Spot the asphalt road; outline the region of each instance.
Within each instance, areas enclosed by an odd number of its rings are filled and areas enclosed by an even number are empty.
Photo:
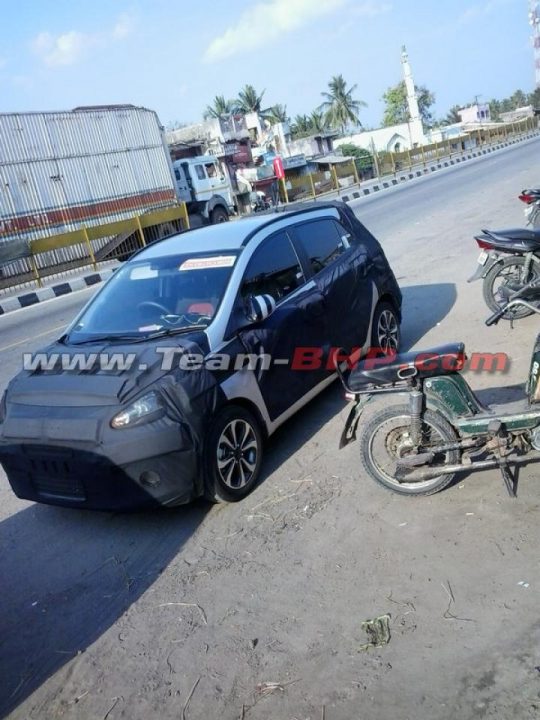
[[[203,504],[168,512],[127,515],[62,510],[16,500],[0,471],[0,712],[15,718],[205,718],[321,718],[357,718],[534,718],[539,714],[539,674],[540,508],[534,465],[521,472],[519,500],[508,500],[498,473],[488,472],[466,478],[438,496],[422,499],[398,498],[359,474],[356,446],[338,451],[338,439],[346,412],[338,386],[329,389],[275,435],[269,446],[262,484],[241,504],[210,508]],[[539,140],[354,203],[356,213],[382,242],[404,292],[404,341],[407,346],[427,347],[453,340],[465,340],[469,352],[507,352],[512,362],[506,375],[468,373],[469,383],[480,390],[483,401],[513,398],[515,386],[525,379],[538,321],[530,317],[511,330],[507,324],[487,329],[480,284],[467,285],[479,251],[471,237],[482,227],[522,226],[523,207],[516,197],[522,187],[538,184]],[[90,295],[90,290],[0,317],[0,388],[17,370],[22,352],[34,350],[53,339]],[[364,653],[362,621],[388,612],[392,615],[390,644]]]

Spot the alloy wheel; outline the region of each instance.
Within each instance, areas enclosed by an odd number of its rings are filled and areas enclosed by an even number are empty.
[[[399,327],[397,319],[393,312],[389,309],[385,309],[381,313],[378,319],[377,328],[377,334],[378,348],[386,355],[397,353],[399,341]]]
[[[249,483],[257,466],[259,451],[257,437],[251,425],[245,419],[234,419],[226,425],[220,436],[217,447],[217,468],[223,483],[231,489],[241,489]]]

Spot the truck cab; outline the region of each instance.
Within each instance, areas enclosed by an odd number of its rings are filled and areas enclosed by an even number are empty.
[[[190,215],[200,215],[203,224],[209,223],[224,222],[234,210],[234,195],[229,179],[223,172],[219,163],[213,155],[204,155],[174,161],[172,165],[179,200],[186,202]]]

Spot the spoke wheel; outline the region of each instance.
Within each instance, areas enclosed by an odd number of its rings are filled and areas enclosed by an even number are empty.
[[[525,258],[512,256],[505,258],[502,262],[495,265],[487,274],[484,280],[483,291],[484,299],[491,312],[497,312],[507,300],[508,292],[515,292],[533,279],[540,277],[540,271],[537,264],[533,263],[527,272],[525,268]],[[503,316],[506,320],[525,318],[533,313],[526,308],[517,307]],[[536,305],[539,303],[531,303]]]
[[[360,438],[362,463],[371,477],[381,484],[397,493],[412,495],[428,495],[440,491],[452,481],[454,475],[443,475],[420,482],[400,482],[396,477],[397,464],[400,459],[413,455],[424,453],[439,445],[455,442],[456,435],[451,425],[440,415],[430,410],[424,412],[420,445],[415,447],[410,436],[410,417],[407,405],[387,408],[373,418],[362,429]],[[451,464],[459,462],[459,451],[449,451],[435,454],[432,465]]]
[[[228,502],[238,500],[248,494],[256,484],[259,476],[262,457],[262,438],[258,422],[250,412],[241,407],[229,406],[218,413],[211,426],[206,440],[204,457],[205,469],[205,496],[213,502]]]

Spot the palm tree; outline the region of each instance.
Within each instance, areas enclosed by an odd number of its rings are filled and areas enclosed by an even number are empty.
[[[459,113],[461,106],[459,105],[455,105],[450,108],[443,122],[444,125],[449,125],[456,124],[461,122],[461,117]]]
[[[261,104],[265,91],[263,90],[260,96],[251,84],[246,84],[243,89],[239,92],[238,97],[236,102],[238,110],[243,113],[256,112],[261,112],[262,110]]]
[[[222,95],[216,95],[211,105],[208,105],[204,113],[204,119],[228,117],[236,111],[236,101],[232,100],[228,100]]]
[[[300,137],[309,133],[311,128],[310,118],[304,114],[302,115],[296,115],[292,122],[291,129],[291,134],[295,137]]]
[[[313,132],[322,133],[328,130],[328,124],[325,117],[324,113],[318,110],[313,110],[309,117],[309,121],[310,129]]]
[[[269,123],[270,125],[274,125],[278,123],[283,123],[288,122],[289,118],[287,112],[286,105],[276,104],[267,110],[265,114],[265,118]]]
[[[319,110],[325,113],[325,119],[329,126],[340,129],[343,135],[347,124],[352,123],[357,125],[361,125],[358,115],[358,113],[362,107],[367,107],[366,103],[360,100],[356,100],[351,96],[358,86],[355,83],[349,90],[342,74],[333,77],[328,84],[329,92],[325,92],[321,93],[325,99],[321,105]]]

